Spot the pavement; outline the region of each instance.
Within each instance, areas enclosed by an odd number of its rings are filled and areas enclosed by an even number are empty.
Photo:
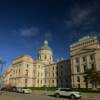
[[[5,92],[1,95],[0,96],[0,100],[71,100],[68,98],[57,98],[50,96],[48,96],[49,93],[49,95],[53,92],[48,91],[50,92],[42,91],[33,91],[33,93],[31,94],[27,94],[17,93],[9,92]],[[82,98],[78,100],[100,100],[100,94],[96,93],[81,93],[82,97]]]
[[[0,100],[57,100],[55,99],[60,100],[68,100],[70,99],[62,98],[57,98],[45,95],[42,94],[42,95],[37,94],[39,95],[35,94],[23,94],[19,93],[5,92],[7,93],[2,93],[4,94],[0,95]]]
[[[4,95],[0,95],[0,100],[17,100],[19,99],[15,99],[15,98]]]

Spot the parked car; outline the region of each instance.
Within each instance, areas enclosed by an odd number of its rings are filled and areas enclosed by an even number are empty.
[[[32,93],[32,90],[30,89],[26,89],[24,88],[22,89],[23,93]]]
[[[16,92],[16,87],[14,86],[4,86],[6,87],[2,87],[1,90],[2,91],[7,91],[12,92]]]
[[[32,93],[32,90],[27,88],[17,88],[17,92],[21,93],[25,93],[28,94]]]
[[[0,90],[2,91],[6,91],[7,90],[6,87],[2,87]]]
[[[7,90],[7,91],[12,92],[16,92],[17,90],[18,89],[14,86],[10,86],[12,87],[8,87]]]
[[[23,88],[17,87],[17,91],[15,92],[22,93],[23,92],[22,89]]]
[[[68,88],[59,88],[54,92],[54,96],[58,97],[57,98],[61,96],[62,96],[66,97],[64,96],[69,97],[73,100],[74,99],[82,98],[81,97],[80,92],[74,91],[72,89]]]

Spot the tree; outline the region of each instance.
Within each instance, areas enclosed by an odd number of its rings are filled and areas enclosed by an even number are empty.
[[[95,69],[89,69],[83,74],[85,74],[84,77],[86,84],[86,88],[88,88],[88,83],[91,83],[93,88],[97,88],[97,85],[100,85],[100,71],[96,71]]]
[[[84,75],[84,80],[86,88],[88,88],[88,79],[87,75]]]

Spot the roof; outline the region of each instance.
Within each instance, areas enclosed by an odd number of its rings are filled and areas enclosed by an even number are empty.
[[[48,42],[49,41],[45,40],[43,46],[39,49],[42,50],[47,50],[52,51],[52,49],[48,46]]]
[[[91,40],[96,40],[98,42],[97,36],[87,36],[80,38],[78,41],[70,45],[70,47],[73,47],[85,42],[87,42]]]

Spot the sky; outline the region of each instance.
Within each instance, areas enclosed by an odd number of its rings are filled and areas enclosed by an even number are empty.
[[[7,64],[7,66],[11,64],[13,59],[17,57],[18,56],[25,54],[32,56],[34,60],[37,60],[37,56],[39,48],[43,45],[43,40],[48,40],[49,44],[49,45],[52,49],[54,57],[54,61],[61,58],[66,59],[70,58],[70,50],[69,46],[80,38],[87,35],[96,35],[100,38],[100,0],[0,0],[0,59],[2,59],[6,60]]]

